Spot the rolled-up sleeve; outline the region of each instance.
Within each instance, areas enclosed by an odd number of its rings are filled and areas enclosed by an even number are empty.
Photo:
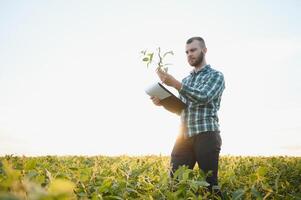
[[[224,77],[222,73],[220,72],[215,72],[210,75],[210,76],[207,81],[195,87],[193,87],[189,86],[182,82],[182,86],[180,90],[179,89],[179,94],[183,95],[184,96],[193,102],[197,104],[206,104],[211,101],[216,97],[220,95],[220,94],[223,90],[225,86],[224,83]]]

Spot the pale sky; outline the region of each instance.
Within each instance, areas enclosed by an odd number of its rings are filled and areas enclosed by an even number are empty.
[[[224,74],[226,83],[219,114],[223,142],[221,155],[293,155],[301,156],[301,67],[301,1],[296,0],[280,1],[271,0],[227,1],[100,1],[18,1],[0,0],[0,155],[12,154],[19,155],[141,155],[157,154],[170,155],[179,128],[179,117],[153,105],[144,90],[149,84],[158,81],[153,68],[147,69],[141,60],[140,51],[145,49],[154,50],[160,46],[164,51],[173,50],[175,55],[167,60],[173,64],[168,71],[179,80],[185,77],[192,68],[187,63],[185,53],[185,41],[192,36],[200,36],[204,38],[208,47],[207,60],[210,65]]]

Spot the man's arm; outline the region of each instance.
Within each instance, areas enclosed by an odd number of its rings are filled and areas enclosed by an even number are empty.
[[[209,78],[205,83],[200,85],[197,87],[191,87],[187,85],[183,84],[182,85],[181,89],[179,91],[180,94],[186,97],[193,102],[201,104],[206,104],[211,101],[219,94],[223,91],[224,87],[224,78],[222,73],[218,72],[214,73],[212,73]]]
[[[203,104],[205,104],[209,102],[224,89],[224,78],[222,73],[218,72],[212,74],[206,83],[203,84],[198,87],[193,87],[183,84],[177,80],[171,75],[159,69],[158,68],[157,73],[161,81],[167,85],[173,87],[178,90],[180,94],[186,97],[193,102]]]

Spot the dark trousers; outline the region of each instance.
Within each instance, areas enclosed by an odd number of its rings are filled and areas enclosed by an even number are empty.
[[[218,186],[218,167],[219,155],[221,147],[222,142],[219,131],[210,131],[208,132],[204,132],[191,137],[184,137],[184,133],[180,133],[176,141],[171,154],[171,164],[172,170],[171,175],[181,166],[186,164],[192,170],[197,162],[199,167],[203,172],[207,173],[212,170],[212,176],[208,176],[206,180],[210,185],[209,188],[211,192],[212,186]]]

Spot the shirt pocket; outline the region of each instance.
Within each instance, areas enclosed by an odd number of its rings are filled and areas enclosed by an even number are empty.
[[[205,83],[206,85],[207,79],[208,78],[201,78],[201,79],[195,82],[193,86],[195,88],[199,89],[203,87],[204,87]]]

